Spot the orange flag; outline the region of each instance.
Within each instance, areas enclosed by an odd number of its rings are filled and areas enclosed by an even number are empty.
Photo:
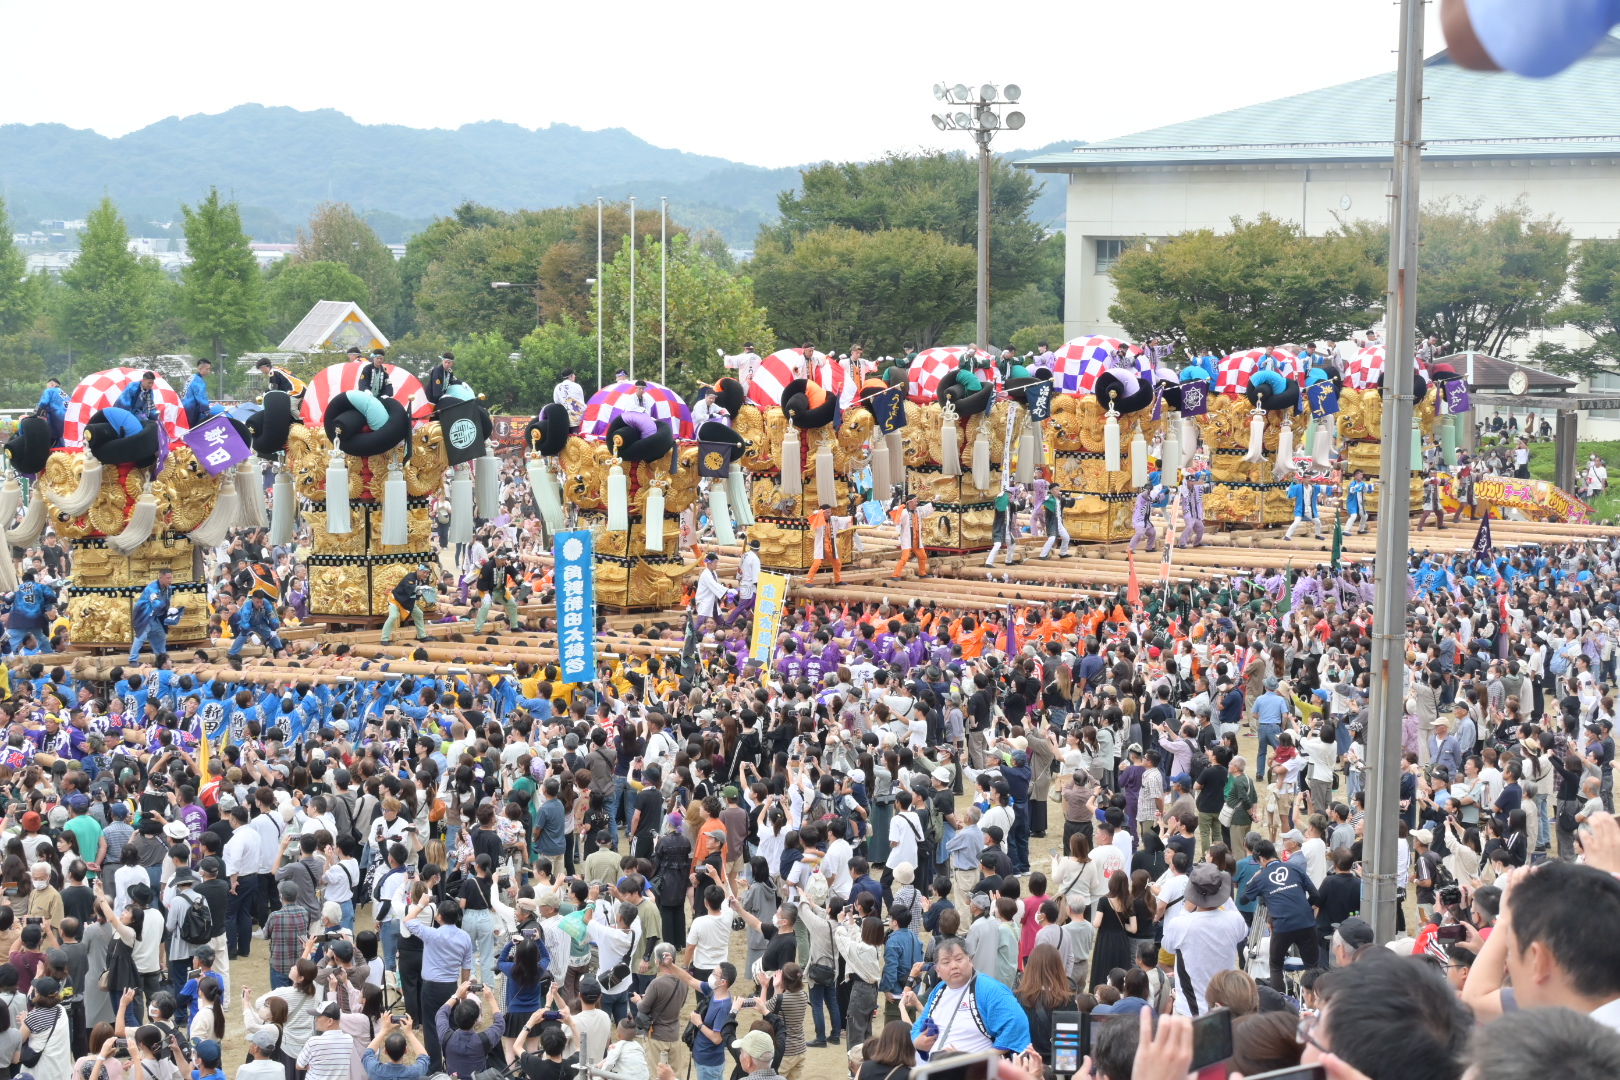
[[[1129,575],[1127,598],[1132,607],[1140,607],[1140,591],[1134,559],[1134,553],[1128,553]]]

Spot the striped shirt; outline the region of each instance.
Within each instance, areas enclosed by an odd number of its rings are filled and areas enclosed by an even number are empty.
[[[306,1042],[297,1059],[297,1066],[306,1070],[306,1080],[348,1080],[354,1053],[354,1038],[341,1030],[334,1029],[319,1033]]]
[[[804,1021],[809,1002],[809,995],[803,989],[795,991],[783,991],[775,1000],[775,1007],[785,1020],[786,1036],[783,1054],[785,1058],[806,1053],[806,1043],[804,1029]]]

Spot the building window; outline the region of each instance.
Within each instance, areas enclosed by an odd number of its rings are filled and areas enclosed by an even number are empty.
[[[1122,239],[1097,239],[1095,243],[1096,247],[1095,274],[1106,274],[1129,245],[1129,241]]]
[[[1590,391],[1595,393],[1610,392],[1620,392],[1620,375],[1609,373],[1595,373],[1589,377],[1589,383]],[[1588,410],[1587,417],[1599,419],[1620,419],[1620,410],[1602,409]]]

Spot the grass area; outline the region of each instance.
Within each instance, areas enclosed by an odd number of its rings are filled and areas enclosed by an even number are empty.
[[[1604,461],[1610,476],[1610,487],[1592,503],[1597,521],[1620,521],[1620,471],[1620,441],[1578,441],[1576,454],[1577,474],[1583,468],[1590,455],[1595,453]],[[1553,481],[1555,472],[1554,442],[1547,441],[1530,444],[1530,471],[1533,478]]]

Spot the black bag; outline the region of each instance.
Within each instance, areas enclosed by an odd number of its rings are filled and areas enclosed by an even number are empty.
[[[178,930],[183,942],[193,946],[210,945],[214,936],[210,909],[206,899],[193,896]]]
[[[805,975],[812,984],[820,986],[831,986],[836,978],[836,969],[831,965],[817,962],[809,964],[805,970]]]
[[[1560,831],[1568,833],[1575,833],[1579,827],[1579,823],[1576,819],[1574,814],[1567,811],[1563,811],[1558,813],[1557,822]]]

